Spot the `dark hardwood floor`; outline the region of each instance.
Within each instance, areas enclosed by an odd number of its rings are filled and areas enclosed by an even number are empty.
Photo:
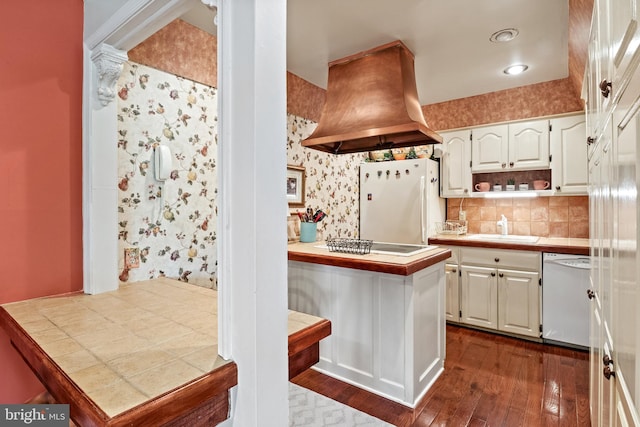
[[[589,382],[588,352],[540,344],[456,326],[447,325],[447,349],[444,372],[414,410],[309,369],[290,381],[398,426],[507,426],[589,426]]]

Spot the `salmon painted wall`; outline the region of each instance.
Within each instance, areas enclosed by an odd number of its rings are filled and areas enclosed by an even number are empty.
[[[0,303],[82,290],[82,70],[83,0],[59,0],[52,2],[37,0],[23,0],[19,2],[0,1],[0,15],[5,17],[0,28],[0,198],[0,234],[3,243],[0,247]],[[11,345],[6,334],[0,330],[0,403],[22,403],[44,389]]]

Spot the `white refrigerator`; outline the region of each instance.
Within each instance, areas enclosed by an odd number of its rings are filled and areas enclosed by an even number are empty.
[[[360,238],[381,242],[413,244],[427,244],[428,237],[435,234],[435,223],[445,221],[445,199],[439,197],[439,163],[430,159],[422,158],[420,159],[363,163],[360,167]]]

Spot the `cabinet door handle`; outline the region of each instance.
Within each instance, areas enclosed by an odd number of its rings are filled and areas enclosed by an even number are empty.
[[[457,273],[457,269],[453,269],[452,271],[453,273]]]
[[[588,145],[592,145],[595,141],[595,138],[594,138],[590,136],[588,137],[587,138],[587,143]]]
[[[511,162],[509,163],[510,167],[514,167],[514,162]]]
[[[595,294],[593,290],[589,289],[587,291],[587,295],[590,300],[592,300],[595,296]]]
[[[609,380],[612,376],[615,377],[615,372],[608,366],[606,366],[603,370],[603,374],[606,379]]]
[[[603,357],[603,364],[606,366],[611,365],[613,364],[613,360],[611,359],[609,355],[605,354]]]
[[[506,168],[506,163],[502,163],[501,167],[502,165],[502,168]]]
[[[555,189],[558,191],[560,191],[561,187],[560,186],[556,186]]]
[[[491,272],[491,276],[494,277],[496,276],[496,273],[495,272]]]
[[[496,257],[495,259],[494,257],[494,260],[496,263],[500,261],[500,259]]]
[[[613,84],[605,79],[604,79],[600,82],[599,86],[601,93],[603,97],[608,98],[609,95],[611,91],[612,85]]]
[[[505,276],[504,275],[503,273],[499,273],[499,277],[501,278]]]

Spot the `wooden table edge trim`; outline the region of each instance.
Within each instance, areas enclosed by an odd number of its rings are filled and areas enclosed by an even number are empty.
[[[195,409],[205,402],[215,397],[228,393],[231,388],[237,385],[237,365],[233,362],[229,362],[212,371],[178,387],[117,415],[110,420],[108,426],[125,426],[149,424],[147,425],[163,425],[170,422],[183,415],[190,409]],[[229,418],[227,413],[225,418]]]
[[[303,350],[324,338],[328,337],[331,333],[331,322],[326,319],[321,319],[321,320],[298,331],[288,336],[288,355],[291,356]]]

